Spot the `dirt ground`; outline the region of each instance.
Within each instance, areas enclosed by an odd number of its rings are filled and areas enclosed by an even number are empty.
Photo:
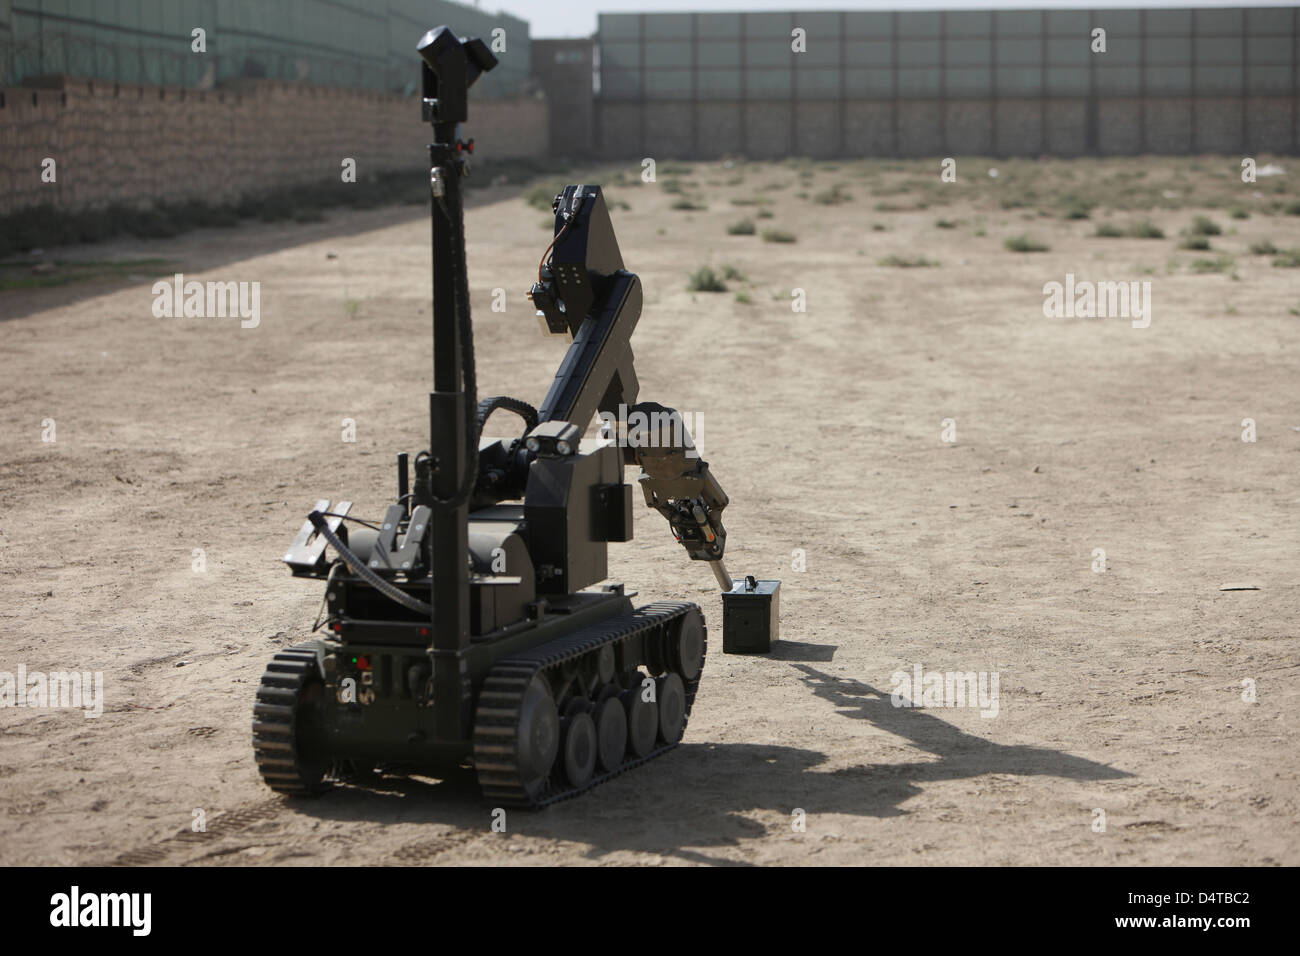
[[[0,864],[1298,864],[1300,465],[1300,272],[1248,251],[1253,242],[1300,247],[1300,216],[1282,213],[1300,168],[1252,186],[1237,182],[1237,159],[998,163],[959,159],[957,183],[939,184],[939,164],[696,164],[640,184],[640,164],[603,172],[625,261],[644,281],[646,304],[633,342],[643,397],[702,415],[700,446],[730,496],[728,562],[733,573],[781,579],[781,642],[769,657],[724,657],[718,625],[684,744],[660,760],[542,813],[513,812],[499,834],[471,779],[385,779],[376,791],[342,787],[313,802],[283,802],[262,785],[251,756],[253,690],[272,652],[307,638],[322,596],[318,583],[293,579],[278,558],[317,497],[355,500],[354,514],[374,517],[395,493],[393,454],[424,448],[430,371],[428,224],[418,206],[334,213],[320,224],[260,225],[46,252],[45,259],[166,259],[169,263],[62,286],[0,292],[0,623],[0,671],[103,671],[104,713],[0,708]],[[480,392],[540,401],[566,345],[542,336],[523,296],[548,237],[523,188],[475,192],[467,219]],[[611,575],[651,599],[693,599],[720,626],[722,604],[706,566],[691,563],[638,497],[635,542],[611,546]],[[191,279],[261,282],[261,321],[154,318],[150,282],[176,271]],[[1045,317],[1043,285],[1077,279],[1152,282],[1152,320]],[[892,674],[913,669],[998,673],[999,710],[893,707]],[[734,269],[727,293],[688,292],[687,275],[702,265]],[[1096,238],[1098,221],[1127,225],[1148,217],[1167,239]],[[1177,248],[1196,213],[1221,225],[1208,253]],[[794,244],[726,233],[726,225],[765,210],[755,227],[793,232]],[[1054,203],[1093,190],[1091,218],[1067,219]],[[1025,232],[1049,249],[1018,254],[1003,241]],[[937,262],[917,269],[881,264],[892,254]],[[493,288],[508,290],[506,312],[492,312]],[[341,441],[343,419],[356,421],[356,442]],[[1195,259],[1234,258],[1200,274]],[[1250,216],[1230,217],[1229,193]],[[672,209],[685,196],[707,210]]]

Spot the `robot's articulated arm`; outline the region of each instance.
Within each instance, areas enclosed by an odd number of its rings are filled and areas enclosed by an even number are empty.
[[[572,344],[537,415],[538,422],[565,421],[583,428],[597,412],[606,424],[605,437],[618,437],[625,463],[641,465],[640,482],[647,504],[663,514],[692,559],[708,561],[723,591],[731,591],[734,585],[722,563],[726,535],[720,517],[729,500],[695,448],[678,412],[652,402],[635,404],[638,391],[630,340],[640,314],[642,297],[639,278],[625,269],[600,186],[569,185],[554,199],[555,234],[529,295],[550,334],[567,336]]]
[[[720,517],[729,499],[696,449],[679,413],[656,403],[644,402],[628,408],[623,439],[643,471],[639,480],[647,505],[658,511],[667,519],[676,538],[692,559],[708,561],[723,591],[732,591],[733,583],[722,562],[725,548],[726,532]]]

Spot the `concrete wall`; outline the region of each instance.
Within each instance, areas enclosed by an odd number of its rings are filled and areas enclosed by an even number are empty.
[[[550,120],[551,154],[561,157],[584,157],[590,155],[594,146],[593,134],[594,128],[593,74],[594,41],[589,39],[532,40],[532,63],[535,77],[551,105]]]
[[[1268,97],[1156,97],[979,99],[833,100],[747,102],[663,100],[658,101],[596,100],[596,151],[605,158],[645,157],[712,158],[733,153],[753,158],[861,156],[1005,155],[1178,154],[1197,152],[1236,154],[1297,152],[1297,118],[1293,96]]]
[[[312,183],[339,176],[343,157],[356,159],[359,178],[374,172],[425,167],[430,129],[420,122],[419,100],[390,94],[259,80],[241,81],[228,90],[200,91],[179,87],[123,85],[60,77],[42,88],[16,87],[0,90],[0,215],[47,202],[70,210],[118,202],[140,205],[193,198],[219,202],[288,185]],[[548,107],[544,98],[476,99],[461,135],[476,139],[476,153],[496,158],[541,157],[548,152]],[[57,162],[57,183],[41,182],[41,162],[48,156]]]

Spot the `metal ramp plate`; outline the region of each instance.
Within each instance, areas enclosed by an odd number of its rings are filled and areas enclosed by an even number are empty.
[[[296,570],[311,571],[317,569],[322,565],[327,542],[324,536],[317,534],[311,522],[306,520],[281,560]],[[330,500],[322,499],[316,502],[313,510],[326,516],[326,525],[332,533],[337,533],[345,515],[349,512],[352,505],[351,501],[341,501],[332,509]]]

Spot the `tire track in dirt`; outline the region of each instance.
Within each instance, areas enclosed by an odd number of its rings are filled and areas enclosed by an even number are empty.
[[[238,834],[257,824],[278,817],[287,807],[287,802],[279,796],[262,802],[220,814],[200,832],[185,829],[152,844],[139,847],[120,854],[109,862],[109,866],[136,866],[156,864],[176,854],[193,850],[197,844],[224,839]]]
[[[458,829],[438,836],[435,841],[406,845],[377,861],[377,865],[394,865],[413,866],[427,865],[448,852],[460,849],[481,838],[482,834],[476,831]]]
[[[210,821],[203,832],[182,829],[153,843],[142,845],[119,854],[106,865],[113,866],[147,866],[170,862],[180,854],[202,853],[178,864],[200,863],[242,852],[255,844],[221,845],[225,841],[237,837],[258,824],[281,819],[293,805],[283,797],[277,796],[264,801],[224,812]],[[452,828],[388,852],[377,852],[370,858],[357,860],[360,865],[383,866],[417,866],[435,864],[440,857],[462,850],[483,837],[482,833],[474,829]],[[303,853],[292,852],[298,846],[318,848],[320,841],[346,845],[366,842],[361,837],[347,834],[333,833],[306,839],[286,833],[287,841],[277,846],[279,851],[294,856],[313,855],[314,851]]]

